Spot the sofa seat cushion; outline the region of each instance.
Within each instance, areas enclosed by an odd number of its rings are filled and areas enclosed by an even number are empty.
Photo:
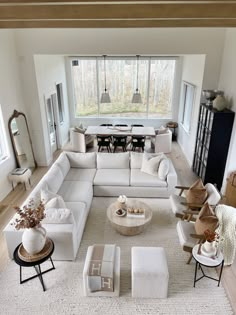
[[[85,203],[83,202],[66,202],[66,205],[68,209],[70,209],[73,215],[74,221],[77,228],[79,228],[80,225],[83,220],[84,217],[87,217],[88,213],[88,210]]]
[[[131,186],[148,187],[148,186],[155,187],[167,187],[167,182],[156,177],[143,172],[142,173],[140,169],[131,169]]]
[[[98,169],[95,176],[94,180],[94,184],[95,186],[99,185],[112,186],[129,186],[130,170],[128,169]]]
[[[66,177],[65,178],[66,181],[84,181],[93,182],[94,177],[96,173],[96,169],[87,169],[71,168],[68,173]]]
[[[58,194],[62,196],[65,202],[80,202],[89,203],[93,192],[92,182],[82,181],[64,181],[60,188],[58,192]]]

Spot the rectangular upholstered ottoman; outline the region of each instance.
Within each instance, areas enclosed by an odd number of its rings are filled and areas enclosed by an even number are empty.
[[[132,297],[139,298],[167,298],[168,292],[168,287],[169,275],[167,261],[165,252],[164,248],[160,247],[132,247],[132,286]]]

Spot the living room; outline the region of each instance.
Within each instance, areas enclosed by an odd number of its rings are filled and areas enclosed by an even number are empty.
[[[38,30],[34,29],[22,30],[0,30],[1,46],[0,53],[1,66],[0,81],[0,101],[4,125],[4,133],[6,137],[9,153],[8,158],[0,164],[0,171],[2,175],[0,181],[0,200],[4,199],[12,188],[8,180],[8,175],[16,166],[7,124],[9,118],[12,114],[14,109],[24,112],[27,117],[36,159],[39,166],[47,166],[52,162],[53,156],[48,135],[45,105],[45,96],[49,95],[55,91],[55,83],[62,82],[65,106],[67,110],[65,123],[61,131],[62,137],[62,145],[66,144],[69,135],[68,131],[70,126],[79,125],[82,121],[85,126],[93,124],[99,125],[105,121],[101,118],[89,120],[74,117],[71,86],[68,82],[69,78],[66,65],[69,61],[69,56],[96,56],[107,55],[134,56],[138,54],[145,56],[177,56],[181,59],[179,75],[179,91],[176,95],[172,119],[179,123],[178,136],[178,143],[191,167],[193,157],[199,107],[202,89],[216,89],[223,90],[232,110],[235,110],[234,72],[236,65],[235,59],[236,47],[235,30],[228,28],[218,28],[214,29],[206,28],[197,29],[191,28],[141,29],[58,29]],[[179,102],[181,91],[181,83],[182,79],[192,83],[196,86],[196,95],[192,117],[190,133],[186,133],[182,127],[179,115]],[[226,179],[231,171],[235,170],[235,123],[234,123],[222,189],[223,194],[225,190]],[[138,119],[146,126],[153,126],[157,128],[164,124],[169,120],[161,119]],[[130,125],[135,120],[128,118],[121,121]]]

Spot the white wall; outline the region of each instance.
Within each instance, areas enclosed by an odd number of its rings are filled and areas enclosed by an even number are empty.
[[[47,115],[46,110],[45,97],[48,98],[52,94],[56,93],[56,84],[61,83],[63,87],[64,109],[64,121],[57,127],[60,129],[61,141],[62,147],[68,140],[68,130],[70,125],[68,105],[67,90],[67,86],[65,70],[65,59],[63,56],[49,55],[36,55],[34,57],[38,91],[40,107],[42,120],[45,143],[46,158],[49,163],[52,158],[52,155],[49,137],[49,133],[47,121]]]
[[[236,29],[228,29],[226,32],[224,52],[223,57],[220,76],[219,85],[219,89],[223,90],[228,101],[231,106],[231,108],[235,113],[236,109],[236,87],[235,89],[236,77]],[[224,179],[222,188],[222,192],[224,192],[226,185],[226,178],[232,171],[236,171],[236,117],[234,123],[229,150]]]
[[[206,59],[203,83],[204,89],[216,88],[218,84],[219,73],[225,33],[225,29],[211,29],[203,28],[199,29],[189,28],[149,28],[139,29],[37,29],[15,30],[16,36],[16,42],[18,54],[21,58],[21,70],[24,94],[26,94],[26,105],[32,120],[32,132],[33,142],[36,144],[35,151],[36,158],[39,165],[48,164],[46,148],[48,141],[45,137],[44,127],[45,125],[45,116],[42,114],[43,123],[39,118],[40,114],[40,104],[38,100],[38,94],[34,64],[34,55],[46,54],[65,55],[101,55],[105,54],[116,55],[134,55],[138,54],[145,55],[167,55],[206,54]],[[72,99],[69,97],[69,105],[73,106]],[[174,108],[178,109],[178,103],[177,101]],[[78,124],[73,118],[72,124]],[[148,125],[148,120],[143,124]],[[130,119],[126,122],[130,123]]]
[[[182,106],[183,104],[182,102],[183,96],[181,92],[180,103],[181,103],[179,113],[178,124],[179,122],[178,133],[178,142],[182,149],[188,161],[190,166],[192,165],[194,152],[198,117],[200,102],[202,86],[205,61],[205,56],[195,55],[190,56],[184,56],[183,60],[182,75],[182,80],[195,85],[195,90],[194,99],[191,118],[190,129],[188,132],[186,131],[181,123],[183,110]]]
[[[25,109],[21,92],[19,75],[18,68],[18,58],[16,54],[14,32],[6,30],[0,30],[0,98],[0,102],[3,116],[5,131],[7,138],[7,144],[9,151],[9,156],[7,160],[3,161],[0,165],[0,201],[10,192],[11,188],[11,184],[7,178],[8,173],[13,170],[16,166],[11,140],[9,135],[8,126],[8,122],[9,118],[13,113],[14,109],[21,111],[25,113]]]

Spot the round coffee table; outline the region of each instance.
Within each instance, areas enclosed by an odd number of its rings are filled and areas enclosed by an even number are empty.
[[[143,216],[137,217],[134,216],[130,217],[126,214],[124,217],[120,217],[116,215],[115,211],[119,208],[119,203],[115,202],[110,205],[107,210],[107,215],[108,219],[115,230],[119,233],[126,236],[131,236],[139,234],[143,232],[146,227],[150,222],[152,218],[152,211],[150,207],[145,203],[134,199],[128,199],[128,201],[126,205],[126,208],[130,208],[132,207],[136,209],[141,207],[144,211],[144,218]]]

